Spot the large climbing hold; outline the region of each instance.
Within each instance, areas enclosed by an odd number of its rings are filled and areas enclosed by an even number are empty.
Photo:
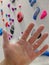
[[[18,22],[21,23],[22,22],[24,17],[22,12],[18,12],[17,17]]]
[[[30,4],[32,0],[29,0]]]
[[[47,15],[47,11],[45,10],[44,10],[41,15],[40,18],[40,19],[44,19]]]
[[[1,37],[3,33],[3,29],[1,28],[0,28],[0,35]]]
[[[33,6],[36,2],[36,0],[29,0],[31,7],[33,7]]]
[[[35,12],[33,16],[33,19],[36,20],[39,13],[40,13],[40,9],[41,8],[37,7]]]

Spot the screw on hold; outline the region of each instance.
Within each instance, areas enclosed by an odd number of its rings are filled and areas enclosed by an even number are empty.
[[[39,34],[38,39],[42,36],[41,32],[40,35]]]
[[[6,17],[10,17],[10,14],[6,14]]]
[[[10,27],[9,23],[7,21],[5,24],[5,27]]]
[[[23,34],[23,32],[20,33]]]
[[[47,11],[45,10],[44,10],[41,15],[40,18],[40,19],[44,19],[47,15]]]
[[[13,34],[14,34],[14,31],[10,29],[10,33]]]
[[[8,34],[9,41],[10,40],[12,39],[10,38],[14,37],[10,34]]]
[[[11,29],[14,30],[14,25],[13,26],[12,24]]]
[[[12,9],[13,13],[15,10],[13,7]]]
[[[3,10],[1,8],[1,15],[3,15]]]
[[[8,17],[10,17],[10,14],[8,14]]]
[[[11,19],[12,22],[14,22],[14,19]]]
[[[3,33],[3,29],[1,28],[0,28],[0,35],[1,37]]]
[[[16,10],[17,10],[17,8],[13,8]]]
[[[10,31],[11,34],[14,34],[14,25],[12,25]]]
[[[17,17],[18,22],[21,23],[24,17],[22,13],[20,12],[18,12]]]
[[[20,9],[22,7],[20,3],[19,6]]]
[[[2,21],[5,22],[5,19],[3,18],[2,17]]]
[[[13,3],[15,3],[15,0],[9,0]]]
[[[17,8],[12,8],[13,13],[16,9],[17,11]]]
[[[9,15],[5,14],[6,17]]]
[[[33,7],[33,6],[36,2],[36,0],[29,0],[30,6]]]
[[[32,0],[29,0],[30,4]]]
[[[39,13],[40,13],[40,9],[41,8],[37,7],[35,12],[33,16],[33,19],[36,20]]]
[[[8,5],[8,8],[10,8],[10,2]]]
[[[9,22],[10,21],[13,19],[9,18]]]

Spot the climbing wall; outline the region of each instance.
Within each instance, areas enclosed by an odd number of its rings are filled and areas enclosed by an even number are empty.
[[[49,12],[48,14],[49,10],[49,0],[0,0],[0,42],[1,40],[0,47],[0,60],[2,60],[4,58],[3,53],[2,46],[3,42],[2,38],[3,30],[5,29],[8,33],[8,37],[10,42],[14,42],[20,39],[24,31],[27,27],[29,24],[30,23],[32,22],[35,23],[35,27],[34,28],[31,32],[30,36],[32,36],[35,31],[39,26],[40,24],[44,24],[45,26],[45,30],[41,33],[37,39],[38,39],[42,36],[43,32],[47,31],[49,34]],[[39,58],[32,63],[36,65],[36,63],[39,64],[49,64],[48,60],[49,62],[49,57],[44,57],[46,56],[43,57],[43,56]],[[49,39],[48,41],[49,37],[44,41],[43,45],[41,45],[39,49],[45,44],[49,44]],[[46,59],[45,61],[42,61],[43,58]],[[49,50],[48,48],[47,52],[47,54]]]

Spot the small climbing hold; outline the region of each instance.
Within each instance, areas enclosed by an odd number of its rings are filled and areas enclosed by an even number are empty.
[[[22,7],[20,3],[19,6],[20,9]]]
[[[5,14],[6,17],[9,15]]]
[[[13,8],[16,10],[17,10],[17,8]]]
[[[12,25],[10,31],[11,34],[14,34],[14,25]]]
[[[10,29],[10,33],[13,34],[14,34],[14,31]]]
[[[36,20],[38,15],[40,11],[40,9],[41,8],[37,7],[35,12],[33,16],[33,19]]]
[[[17,8],[12,8],[13,13]]]
[[[44,19],[47,15],[47,11],[45,10],[44,10],[41,15],[40,18],[40,19]]]
[[[15,3],[15,0],[9,0],[13,3]]]
[[[14,19],[11,19],[12,22],[14,22]]]
[[[10,21],[13,19],[9,18],[9,22]]]
[[[9,9],[10,7],[10,3],[6,6],[8,6]]]
[[[41,32],[40,35],[39,34],[38,39],[42,36]]]
[[[3,10],[1,8],[1,14],[3,17]]]
[[[5,22],[5,19],[3,18],[2,17],[2,21]]]
[[[20,12],[18,12],[17,17],[18,22],[20,22],[21,23],[24,17],[22,13]]]
[[[20,33],[23,34],[23,32]]]
[[[9,41],[10,40],[12,39],[10,38],[14,37],[10,34],[8,34]]]
[[[8,14],[8,17],[10,17],[10,14]]]
[[[9,23],[7,21],[5,24],[6,27],[9,27]]]
[[[14,25],[13,26],[12,24],[11,29],[14,30]]]
[[[13,13],[15,10],[13,7],[12,9]]]

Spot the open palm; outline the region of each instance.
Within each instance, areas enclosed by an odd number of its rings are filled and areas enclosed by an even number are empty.
[[[45,45],[40,51],[36,52],[35,51],[42,43],[47,37],[48,35],[48,33],[44,33],[39,40],[36,41],[37,38],[44,28],[44,27],[45,26],[41,25],[34,34],[35,35],[31,36],[29,40],[27,40],[29,35],[31,31],[34,26],[34,25],[32,22],[25,31],[22,36],[21,39],[14,44],[10,44],[8,39],[8,35],[7,32],[4,31],[3,38],[4,42],[3,46],[5,58],[6,62],[10,64],[8,65],[27,65],[32,62],[35,58],[42,54],[48,47],[48,45]]]

